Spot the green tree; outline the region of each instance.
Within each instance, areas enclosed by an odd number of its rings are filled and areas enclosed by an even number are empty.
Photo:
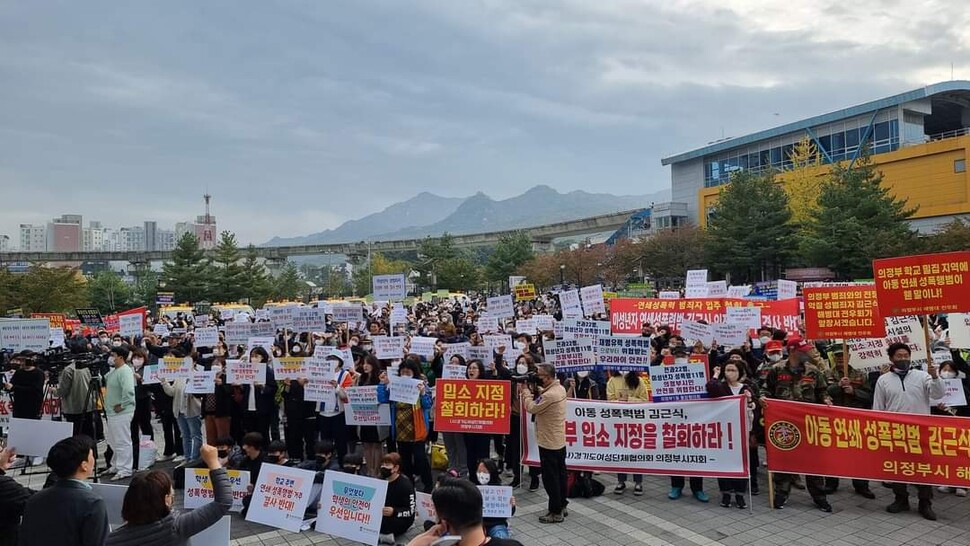
[[[970,249],[970,221],[966,221],[959,219],[954,220],[942,226],[931,235],[925,237],[924,242],[928,251],[933,252],[944,252],[961,251]]]
[[[444,260],[436,264],[436,277],[438,289],[458,290],[466,290],[478,288],[482,281],[482,269],[474,263],[470,257],[464,256],[460,256]]]
[[[151,306],[155,304],[158,290],[158,283],[161,277],[157,272],[150,270],[139,271],[135,276],[135,282],[131,290],[131,302],[133,306]]]
[[[34,264],[16,283],[17,290],[14,296],[16,304],[11,307],[21,307],[25,314],[36,312],[67,312],[72,313],[76,308],[87,306],[89,301],[85,279],[77,268],[57,267],[46,267]]]
[[[774,181],[770,175],[757,175],[743,170],[732,175],[730,182],[721,192],[708,228],[707,263],[715,270],[730,276],[731,282],[736,283],[776,278],[788,263],[795,250],[795,229],[790,222],[791,218],[788,197],[783,188]],[[690,248],[684,248],[683,252],[695,252]]]
[[[250,298],[250,304],[256,306],[261,306],[267,299],[270,295],[271,284],[269,275],[263,263],[260,262],[254,246],[250,244],[246,250],[242,265],[241,285],[243,289],[243,297]]]
[[[92,306],[98,308],[104,315],[127,309],[131,307],[132,293],[131,289],[115,271],[100,271],[88,283],[89,299]]]
[[[403,273],[407,276],[410,273],[411,267],[406,261],[400,260],[391,260],[381,253],[374,252],[370,256],[369,261],[354,267],[352,276],[353,288],[358,295],[364,295],[372,293],[372,279],[374,275],[399,274]]]
[[[807,221],[801,234],[800,246],[811,265],[828,267],[841,279],[872,278],[872,259],[910,254],[916,247],[916,233],[912,231],[906,221],[916,212],[916,208],[908,208],[905,200],[898,199],[885,187],[881,185],[882,175],[875,170],[867,152],[852,167],[835,165],[829,179],[824,183],[818,200],[819,208],[817,213]]]
[[[209,299],[214,302],[234,302],[243,296],[243,268],[240,264],[242,257],[238,247],[235,235],[228,231],[223,231],[220,235],[220,239],[216,247],[212,262],[212,282],[210,286]]]
[[[506,282],[509,276],[514,275],[516,270],[525,263],[532,259],[534,255],[531,242],[524,232],[517,232],[511,235],[503,236],[496,245],[494,250],[486,262],[486,273],[488,281]]]
[[[427,237],[420,245],[417,255],[418,259],[412,268],[419,273],[418,284],[420,288],[428,290],[437,288],[437,276],[440,269],[444,266],[445,262],[462,256],[459,250],[454,244],[454,237],[446,233],[442,237],[438,238]]]
[[[198,240],[194,234],[186,233],[178,241],[172,255],[172,261],[164,263],[162,276],[167,289],[175,292],[176,302],[195,302],[204,300],[207,294],[208,284],[212,277],[210,266],[199,246]]]
[[[794,145],[787,156],[792,166],[780,176],[784,181],[783,187],[788,195],[792,216],[791,221],[797,225],[801,225],[809,218],[815,214],[818,208],[818,198],[823,180],[822,157],[813,141],[806,137]]]
[[[300,277],[298,268],[293,262],[287,262],[273,283],[271,292],[274,299],[279,300],[292,300],[296,299],[306,292],[308,287]]]

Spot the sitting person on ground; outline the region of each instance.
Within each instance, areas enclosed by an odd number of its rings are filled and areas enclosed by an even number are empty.
[[[479,461],[473,481],[476,485],[503,486],[497,463],[491,459],[483,459]],[[483,523],[487,536],[494,538],[510,538],[511,536],[507,518],[484,518]],[[513,495],[510,500],[512,508],[512,515],[514,515],[516,510],[516,500]]]
[[[329,440],[318,440],[315,445],[315,457],[300,464],[299,468],[312,471],[316,473],[314,483],[323,483],[324,473],[328,470],[340,470],[339,460],[336,454],[336,449],[334,443]]]
[[[105,546],[170,546],[187,544],[189,538],[209,528],[227,514],[232,504],[232,493],[227,471],[220,465],[217,448],[204,444],[200,449],[200,456],[209,469],[214,496],[214,501],[187,513],[173,512],[174,492],[172,479],[165,471],[157,470],[135,474],[123,499],[122,514],[125,524],[114,531],[108,536]]]
[[[379,544],[395,544],[397,536],[404,534],[413,525],[415,514],[415,493],[413,485],[407,477],[401,474],[402,459],[398,453],[389,453],[383,457],[380,469],[380,477],[388,482],[384,508],[382,512],[383,517],[381,523]]]
[[[271,442],[267,448],[267,453],[265,457],[265,462],[271,464],[289,467],[293,467],[297,464],[289,458],[287,447],[284,441],[276,440]]]

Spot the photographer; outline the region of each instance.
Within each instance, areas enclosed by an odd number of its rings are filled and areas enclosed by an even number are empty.
[[[567,496],[566,446],[565,433],[566,392],[556,377],[555,367],[549,363],[537,364],[536,378],[539,386],[533,384],[528,387],[520,382],[517,388],[524,410],[533,415],[536,425],[536,435],[540,458],[542,481],[548,496],[548,513],[538,519],[543,523],[559,523],[563,521],[568,503]]]
[[[19,366],[10,379],[4,386],[5,390],[12,393],[13,399],[12,418],[40,419],[44,392],[45,373],[36,367],[36,355],[33,351],[25,350],[13,357],[12,363]]]
[[[91,372],[87,365],[79,368],[74,360],[63,370],[60,375],[57,388],[57,394],[61,401],[61,410],[66,420],[74,424],[73,435],[83,434],[91,438],[97,438],[95,423],[96,404],[89,403],[90,394]]]

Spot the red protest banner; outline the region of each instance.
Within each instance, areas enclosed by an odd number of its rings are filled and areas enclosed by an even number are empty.
[[[885,323],[878,309],[875,286],[840,286],[836,287],[807,287],[802,290],[805,301],[805,320],[806,338],[811,339],[835,339],[880,338],[886,336]]]
[[[434,429],[440,432],[456,432],[490,434],[508,434],[510,430],[509,422],[511,406],[511,383],[507,381],[483,380],[453,380],[439,379],[436,383],[435,412]]]
[[[140,314],[142,317],[142,326],[144,330],[146,323],[147,308],[145,306],[131,309],[114,314],[108,315],[104,317],[105,330],[111,333],[120,332],[120,316],[125,315]]]
[[[765,410],[766,451],[769,470],[778,472],[961,487],[970,487],[970,419],[942,416],[895,413],[828,406],[770,399]]]
[[[880,311],[884,316],[913,315],[970,311],[970,251],[957,252],[879,259],[872,261]]]
[[[46,318],[49,320],[50,328],[64,329],[67,319],[66,313],[31,313],[31,318]]]
[[[609,301],[610,309],[611,330],[612,334],[640,334],[643,324],[668,324],[675,332],[679,332],[680,324],[684,321],[698,321],[703,320],[709,323],[723,322],[727,307],[761,307],[762,322],[775,328],[793,332],[798,330],[797,324],[799,316],[799,300],[793,299],[778,301],[762,301],[730,298],[664,299],[616,298]]]

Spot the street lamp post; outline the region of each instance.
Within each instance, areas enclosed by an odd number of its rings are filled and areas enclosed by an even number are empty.
[[[566,266],[562,263],[560,266],[560,286],[564,288],[565,287],[564,278],[564,271]]]

